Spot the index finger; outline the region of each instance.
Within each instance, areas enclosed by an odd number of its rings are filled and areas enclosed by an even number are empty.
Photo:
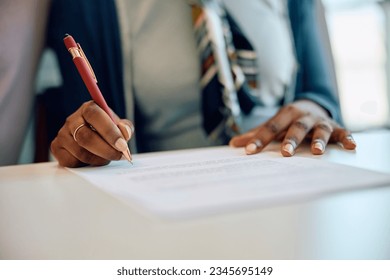
[[[88,105],[82,107],[82,117],[84,118],[85,122],[91,125],[101,137],[103,139],[111,146],[115,149],[122,152],[128,149],[127,143],[120,130],[117,126],[111,119],[108,114],[95,103],[91,102],[86,104]]]

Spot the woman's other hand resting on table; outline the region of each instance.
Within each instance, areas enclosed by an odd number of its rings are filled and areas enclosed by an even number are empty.
[[[235,137],[230,141],[230,145],[234,147],[245,147],[246,154],[255,154],[260,152],[271,142],[275,140],[282,140],[281,152],[283,156],[289,157],[294,155],[296,149],[304,139],[309,137],[311,140],[311,152],[316,155],[320,155],[324,153],[328,142],[339,143],[347,150],[355,150],[356,144],[349,132],[340,126],[333,120],[329,116],[327,112],[320,105],[308,100],[301,100],[295,102],[280,109],[278,113],[268,121],[244,134]]]
[[[117,119],[117,126],[109,117],[94,101],[88,101],[81,106],[78,110],[68,117],[65,123],[58,133],[58,134],[51,144],[51,151],[61,166],[70,167],[78,167],[88,165],[100,166],[108,164],[112,160],[118,160],[122,158],[122,153],[128,149],[127,143],[131,138],[134,132],[134,125],[128,120],[124,119],[120,119],[114,114]]]

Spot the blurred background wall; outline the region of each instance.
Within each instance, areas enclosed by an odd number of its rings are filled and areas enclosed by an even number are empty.
[[[340,99],[345,125],[351,130],[356,131],[386,126],[390,125],[390,95],[389,91],[390,79],[390,69],[387,57],[390,57],[390,50],[389,46],[390,34],[389,22],[390,12],[390,1],[366,0],[323,0],[326,10],[326,15],[333,52],[340,95]]]

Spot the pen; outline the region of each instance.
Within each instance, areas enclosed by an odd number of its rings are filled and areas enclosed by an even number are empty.
[[[75,41],[71,35],[65,33],[64,42],[67,49],[71,55],[74,63],[80,75],[92,98],[97,105],[104,110],[115,124],[117,124],[110,109],[107,104],[97,84],[97,80],[94,72],[91,66],[80,45]],[[125,158],[131,163],[131,155],[128,147],[127,150],[122,152]]]

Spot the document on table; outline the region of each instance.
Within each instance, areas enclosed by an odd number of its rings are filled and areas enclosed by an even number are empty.
[[[114,196],[127,202],[139,209],[169,218],[182,218],[193,216],[206,215],[221,212],[229,212],[243,208],[264,206],[305,199],[336,191],[369,187],[390,186],[390,175],[320,160],[300,157],[282,158],[279,153],[267,152],[250,156],[245,155],[243,149],[234,149],[226,147],[200,149],[133,155],[134,166],[125,161],[113,162],[109,165],[104,167],[89,167],[69,170],[84,178],[95,186]]]

